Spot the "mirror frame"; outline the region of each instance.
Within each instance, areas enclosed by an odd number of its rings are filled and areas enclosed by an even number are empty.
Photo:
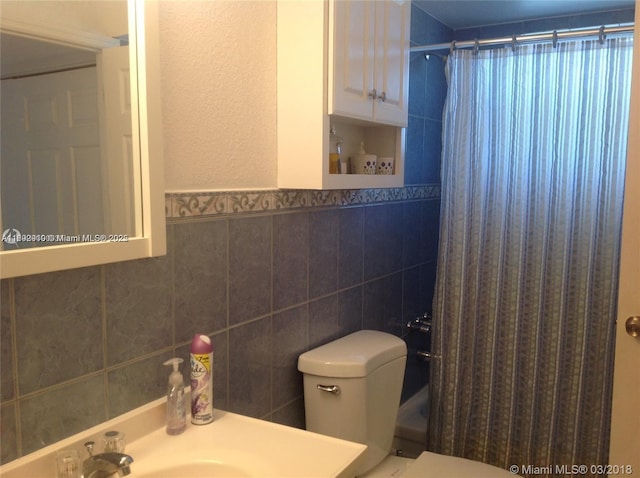
[[[134,136],[137,129],[139,144],[133,148],[133,158],[140,166],[140,177],[133,180],[139,180],[141,194],[136,209],[136,237],[128,238],[128,242],[73,243],[20,250],[0,251],[0,279],[8,278],[149,257],[166,254],[166,238],[162,130],[158,18],[158,1],[128,0],[130,64],[136,66],[136,74],[131,74],[132,125]]]

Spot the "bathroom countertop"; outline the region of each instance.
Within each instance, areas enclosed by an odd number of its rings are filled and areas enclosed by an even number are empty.
[[[91,439],[99,446],[103,434],[110,430],[117,430],[125,434],[127,446],[126,451],[135,460],[131,465],[131,476],[151,477],[166,476],[165,470],[171,470],[179,476],[183,469],[199,466],[209,474],[207,466],[235,470],[237,476],[282,477],[349,477],[364,458],[365,445],[316,434],[303,430],[219,410],[214,410],[214,421],[210,424],[197,426],[188,422],[186,431],[177,436],[168,436],[165,431],[166,400],[162,398],[85,431],[18,459],[0,467],[0,477],[5,478],[55,478],[55,457],[57,452],[64,449],[76,449],[83,459],[87,456],[83,443]]]

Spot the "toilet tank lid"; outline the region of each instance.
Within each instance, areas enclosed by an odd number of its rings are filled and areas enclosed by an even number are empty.
[[[306,352],[299,356],[298,363],[298,370],[302,373],[325,377],[364,377],[381,366],[398,358],[405,357],[407,353],[406,344],[402,339],[387,333],[371,330],[361,330]]]

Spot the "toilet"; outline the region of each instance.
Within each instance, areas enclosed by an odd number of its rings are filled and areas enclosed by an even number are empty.
[[[361,475],[380,463],[390,454],[400,400],[407,354],[406,344],[402,339],[387,333],[370,330],[361,330],[304,353],[298,358],[298,369],[303,375],[306,428],[310,431],[368,445],[364,461],[355,474]]]
[[[403,382],[407,351],[405,342],[396,336],[379,331],[361,330],[306,352],[299,356],[298,369],[303,375],[306,428],[310,431],[367,445],[364,458],[355,472],[356,476],[397,476],[429,478],[461,477],[486,478],[511,477],[515,476],[506,470],[478,462],[424,452],[416,460],[402,459],[390,455]]]

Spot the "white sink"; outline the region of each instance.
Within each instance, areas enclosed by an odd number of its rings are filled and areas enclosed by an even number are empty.
[[[145,436],[127,446],[126,452],[135,459],[131,467],[131,478],[185,476],[266,477],[324,477],[353,476],[353,462],[365,450],[366,446],[231,413],[215,410],[213,423],[199,426],[189,424],[185,432],[177,436],[167,436],[163,428]]]
[[[177,465],[173,467],[159,469],[155,471],[151,471],[141,474],[137,472],[130,475],[140,478],[150,478],[154,477],[173,478],[182,478],[190,476],[198,477],[199,476],[214,476],[232,478],[252,477],[252,475],[238,467],[213,461],[202,460],[184,465]]]
[[[57,451],[70,448],[77,449],[83,458],[87,456],[82,445],[86,440],[94,440],[98,444],[103,433],[108,430],[118,430],[126,434],[126,453],[132,456],[134,461],[131,465],[131,478],[168,478],[189,476],[194,477],[206,476],[278,478],[295,477],[352,477],[366,449],[365,445],[346,441],[227,412],[214,410],[214,423],[197,426],[189,423],[184,433],[172,437],[165,433],[164,422],[165,399],[160,399],[124,415],[0,467],[0,477],[5,478],[16,478],[28,476],[32,478],[50,478],[55,476],[55,456]]]

